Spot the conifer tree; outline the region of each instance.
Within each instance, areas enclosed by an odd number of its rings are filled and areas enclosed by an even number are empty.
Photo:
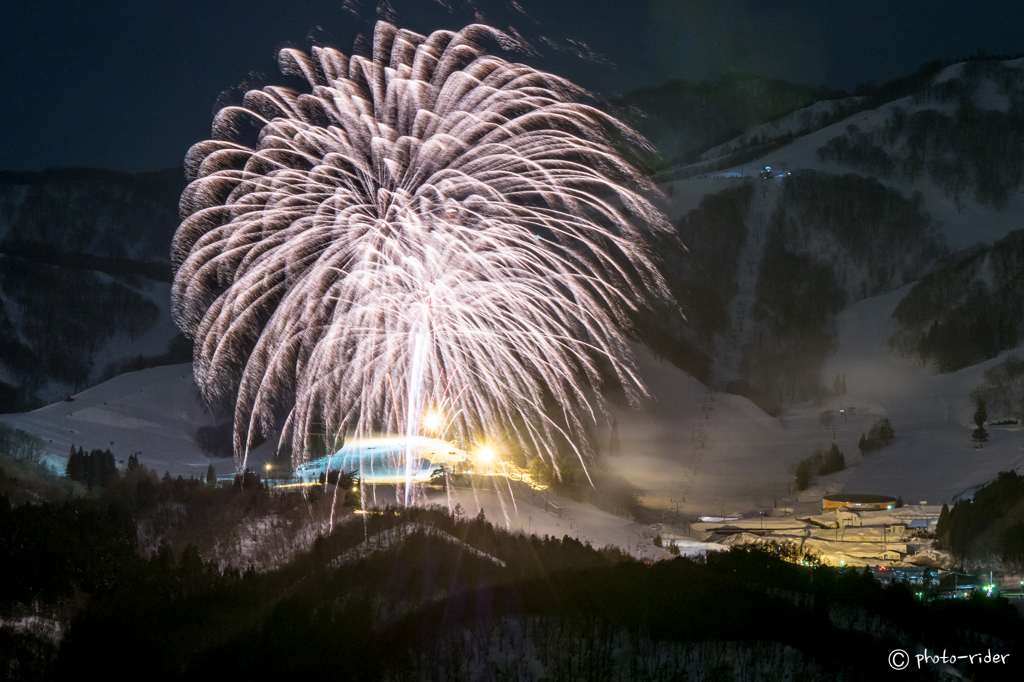
[[[65,474],[71,479],[78,482],[86,482],[86,465],[84,453],[80,447],[77,451],[72,444]]]
[[[829,451],[824,457],[820,473],[824,475],[841,471],[845,469],[845,458],[843,454],[836,443],[833,443]]]
[[[942,507],[935,531],[936,535],[936,539],[933,546],[939,549],[947,549],[946,545],[948,537],[950,520],[950,512],[947,504],[944,503]]]
[[[987,399],[983,396],[979,395],[976,399],[976,410],[973,417],[975,425],[979,427],[983,427],[987,420]]]
[[[985,426],[987,419],[987,399],[979,394],[976,398],[976,410],[973,418],[976,428],[972,433],[972,440],[978,443],[978,447],[982,448],[984,443],[989,441],[989,436]]]
[[[617,424],[617,420],[613,416],[613,420],[611,428],[611,433],[608,452],[610,456],[616,457],[621,455],[621,448]]]
[[[796,467],[795,478],[795,486],[798,491],[802,491],[807,489],[816,472],[815,471],[813,457],[807,459],[801,460]]]
[[[109,448],[99,453],[99,461],[100,485],[105,487],[118,478],[118,472],[115,457]]]
[[[895,436],[894,430],[888,418],[884,418],[876,421],[868,432],[867,441],[870,450],[878,449],[889,444],[894,440]]]

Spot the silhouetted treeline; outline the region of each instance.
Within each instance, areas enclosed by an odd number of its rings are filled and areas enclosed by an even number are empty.
[[[137,542],[135,521],[129,506],[117,499],[78,499],[60,503],[28,504],[12,507],[6,497],[0,497],[0,565],[4,565],[4,580],[0,581],[0,604],[50,602],[73,598],[77,590],[90,593],[116,585],[134,561]]]
[[[146,674],[148,679],[215,679],[230,674],[253,680],[338,673],[340,664],[347,679],[464,679],[477,661],[496,676],[539,667],[552,678],[655,679],[682,674],[699,678],[738,674],[747,679],[773,679],[788,673],[792,679],[858,679],[880,669],[893,647],[941,646],[966,648],[1001,638],[995,649],[1010,652],[1022,636],[1022,622],[1015,610],[996,599],[932,606],[921,602],[903,585],[883,589],[870,574],[851,569],[808,568],[784,562],[768,550],[741,550],[647,566],[567,539],[524,538],[493,530],[483,519],[443,521],[438,513],[405,512],[370,518],[370,528],[344,527],[288,568],[265,575],[219,572],[188,550],[178,559],[164,550],[147,562],[137,562],[134,575],[97,597],[74,619],[53,670],[57,678],[103,670],[116,677]],[[506,568],[434,536],[412,531],[393,549],[333,568],[338,551],[401,520],[434,523],[464,543],[507,561]],[[120,643],[120,656],[101,655],[103,640]],[[327,656],[341,641],[351,656]],[[1010,667],[998,674],[1015,675],[1020,668]]]
[[[136,340],[153,325],[159,316],[159,308],[149,299],[117,281],[106,281],[88,271],[45,265],[13,257],[2,257],[0,261],[0,285],[5,295],[19,307],[17,328],[8,313],[0,307],[0,341],[11,353],[3,356],[4,365],[27,386],[32,387],[50,377],[77,386],[84,386],[91,376],[93,356],[108,339],[119,333]]]
[[[979,245],[949,258],[942,267],[921,279],[898,305],[892,316],[900,325],[889,341],[890,346],[901,353],[918,357],[923,363],[934,362],[941,372],[954,371],[994,357],[1003,351],[1016,347],[1021,341],[1024,328],[1024,230],[1016,230],[989,247]]]
[[[220,488],[198,479],[171,478],[168,474],[161,481],[153,471],[137,464],[126,473],[118,474],[111,451],[94,450],[86,455],[80,448],[68,462],[68,476],[94,487],[94,495],[62,501],[12,506],[6,495],[0,497],[0,565],[17,568],[10,580],[0,581],[0,603],[43,601],[67,597],[79,590],[94,592],[99,584],[110,584],[123,570],[129,570],[138,544],[137,527],[149,511],[183,505],[194,509],[233,503],[241,494],[245,497],[244,506],[258,512],[259,503],[254,498],[266,498],[267,494],[259,478],[250,472],[235,486]]]
[[[91,487],[104,487],[116,480],[119,475],[114,456],[109,449],[103,450],[95,449],[87,454],[81,446],[76,450],[72,445],[65,473],[71,479]]]
[[[678,243],[661,243],[655,249],[660,268],[677,303],[685,316],[685,320],[676,312],[663,306],[637,312],[634,316],[639,338],[652,350],[704,382],[710,380],[710,364],[714,336],[725,332],[729,325],[728,304],[737,291],[737,272],[740,252],[747,238],[746,220],[754,190],[752,182],[745,183],[703,197],[698,207],[685,215],[676,224],[677,235],[684,248],[680,248]]]
[[[974,201],[1001,209],[1006,206],[1010,194],[1020,189],[1024,173],[1024,71],[995,61],[968,61],[960,74],[915,94],[913,113],[902,107],[893,108],[883,129],[865,133],[855,125],[848,126],[845,134],[833,138],[817,151],[819,159],[856,167],[883,177],[901,177],[913,183],[926,176],[961,208],[969,190],[973,190]],[[993,102],[975,102],[984,81],[993,83],[998,97],[1006,100],[1005,110],[991,108]],[[940,103],[955,102],[956,110],[951,114],[932,108],[918,108],[932,100]]]
[[[936,529],[938,546],[948,549],[956,559],[982,562],[1000,559],[1020,570],[1024,565],[1024,478],[1011,471],[999,473],[996,480],[976,490],[972,498],[957,502],[952,509],[944,509]]]
[[[902,584],[883,589],[868,572],[823,567],[811,568],[784,561],[774,547],[733,551],[648,565],[634,561],[615,548],[596,549],[571,538],[525,537],[494,528],[481,514],[471,518],[439,508],[388,508],[342,523],[289,564],[266,574],[216,566],[191,546],[177,553],[166,545],[147,559],[135,552],[139,488],[123,487],[124,477],[103,496],[57,504],[0,506],[0,559],[17,572],[0,584],[0,601],[6,610],[27,602],[65,601],[75,613],[58,650],[46,649],[30,636],[14,637],[0,631],[0,654],[11,679],[79,679],[97,676],[114,679],[287,679],[329,675],[352,679],[467,680],[473,670],[514,678],[525,675],[593,680],[740,677],[751,680],[861,679],[882,668],[891,649],[919,647],[1016,651],[1024,635],[1024,621],[1004,600],[980,598],[957,604],[924,603]],[[161,482],[160,494],[177,495],[191,489],[238,495],[194,482]],[[990,679],[1017,679],[1021,669],[1011,660]],[[177,496],[178,504],[190,506],[199,498]],[[357,553],[376,542],[383,548],[375,553]],[[78,607],[67,599],[86,592]]]
[[[811,456],[800,461],[797,465],[795,473],[795,485],[797,490],[801,491],[808,488],[814,477],[827,475],[841,471],[845,469],[845,457],[834,442],[828,450],[817,449]]]

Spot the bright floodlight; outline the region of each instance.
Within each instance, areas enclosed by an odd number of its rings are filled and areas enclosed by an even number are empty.
[[[582,102],[587,93],[562,78],[487,54],[485,42],[516,50],[516,39],[482,24],[424,36],[379,22],[368,54],[348,56],[332,48],[282,49],[277,58],[284,73],[306,80],[305,92],[277,86],[247,92],[240,106],[226,106],[214,117],[213,139],[193,145],[184,162],[190,183],[180,201],[183,220],[172,242],[174,320],[195,343],[194,376],[210,403],[234,402],[234,453],[242,467],[259,432],[290,448],[297,463],[307,460],[318,432],[360,439],[380,432],[419,436],[427,404],[446,398],[458,411],[448,427],[454,440],[516,436],[525,447],[552,457],[559,432],[579,444],[599,407],[592,403],[612,374],[632,400],[644,393],[629,348],[630,314],[651,298],[671,298],[651,256],[648,234],[675,235],[665,216],[648,200],[658,189],[621,154],[623,143],[646,144],[635,132],[601,110]],[[556,425],[541,406],[552,401],[569,422]]]
[[[477,457],[480,462],[485,463],[492,463],[496,457],[494,450],[489,446],[483,446],[477,452]]]
[[[437,412],[431,412],[426,415],[423,423],[426,428],[430,430],[435,430],[440,428],[442,422],[441,417]]]

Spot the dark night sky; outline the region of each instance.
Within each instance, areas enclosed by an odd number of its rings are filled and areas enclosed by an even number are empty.
[[[353,37],[376,17],[372,0],[170,0],[10,1],[0,7],[0,169],[38,169],[63,166],[87,166],[139,171],[179,165],[190,144],[207,136],[213,108],[220,94],[247,81],[250,71],[274,76],[273,54],[281,45],[309,46],[311,38],[349,52]],[[512,24],[538,46],[543,35],[564,46],[580,39],[604,58],[604,63],[549,50],[543,59],[525,59],[607,95],[659,84],[670,78],[709,79],[726,72],[742,72],[840,88],[912,72],[925,60],[962,57],[983,49],[989,53],[1024,53],[1024,3],[1014,0],[867,0],[843,3],[799,0],[519,0],[527,15],[510,10],[506,0],[444,0],[456,8],[448,13],[434,0],[393,0],[388,4],[399,24],[425,33],[436,28],[456,28],[472,19],[474,7],[499,28]],[[343,6],[357,4],[355,14]]]

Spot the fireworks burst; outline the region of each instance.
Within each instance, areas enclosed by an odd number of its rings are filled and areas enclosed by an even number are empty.
[[[243,467],[256,433],[277,434],[297,462],[309,458],[312,431],[361,437],[380,432],[415,434],[442,413],[447,434],[466,444],[499,441],[511,432],[522,446],[549,456],[559,430],[575,442],[600,405],[601,366],[614,374],[634,399],[643,392],[625,335],[630,310],[650,296],[668,296],[663,281],[652,265],[641,229],[666,230],[665,217],[644,197],[657,192],[614,148],[616,138],[640,142],[626,126],[581,101],[586,94],[562,78],[486,54],[482,42],[515,48],[510,37],[482,24],[423,36],[379,22],[373,36],[372,57],[346,56],[331,48],[280,51],[281,71],[309,81],[308,94],[274,86],[247,93],[242,106],[223,108],[214,119],[213,139],[192,146],[185,161],[191,183],[180,200],[184,220],[173,239],[173,312],[176,322],[195,342],[195,375],[209,401],[235,398],[235,461]],[[565,419],[553,420],[543,406],[553,400]],[[253,129],[259,134],[253,147],[240,142]]]

